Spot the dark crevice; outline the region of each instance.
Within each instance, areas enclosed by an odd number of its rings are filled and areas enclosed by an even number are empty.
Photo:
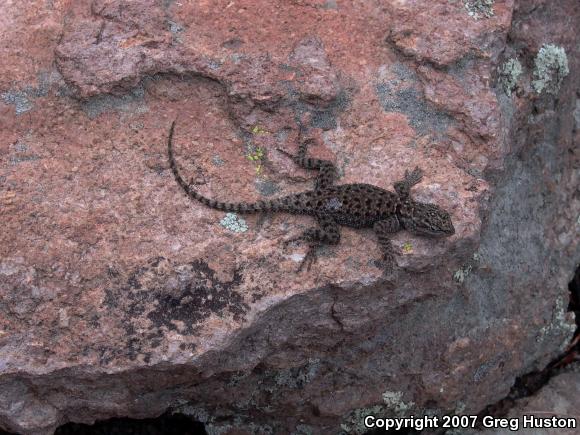
[[[547,367],[540,371],[535,371],[522,376],[516,379],[515,383],[507,397],[489,406],[478,415],[481,417],[488,415],[496,417],[505,417],[508,413],[515,405],[517,400],[522,398],[531,396],[537,392],[548,383],[551,378],[559,373],[569,365],[576,361],[580,361],[580,265],[579,265],[572,280],[569,284],[570,298],[568,310],[574,312],[575,316],[576,328],[572,341],[568,346],[565,352],[550,363]],[[477,421],[481,421],[480,417]]]
[[[576,329],[574,336],[566,351],[541,371],[535,371],[524,375],[517,378],[507,397],[495,403],[488,406],[479,414],[477,420],[480,425],[484,416],[502,417],[506,417],[509,412],[516,404],[518,399],[520,399],[531,396],[537,392],[548,383],[551,378],[560,373],[569,365],[580,360],[580,265],[579,265],[572,280],[569,284],[570,299],[568,307],[568,311],[572,311],[575,315]],[[411,435],[409,434],[424,434],[428,431],[419,431],[408,428],[407,429],[395,430],[374,429],[366,432],[365,435],[391,434]],[[446,432],[440,431],[432,431],[428,434],[436,433],[440,434]]]
[[[114,418],[97,422],[93,425],[89,425],[76,423],[68,423],[60,427],[55,431],[55,435],[154,435],[207,435],[203,423],[196,421],[190,417],[182,414],[172,414],[167,412],[156,418],[139,419],[121,418]]]

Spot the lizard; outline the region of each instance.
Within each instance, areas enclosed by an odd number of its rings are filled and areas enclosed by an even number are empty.
[[[391,235],[401,230],[406,230],[413,234],[430,237],[446,237],[454,234],[455,230],[448,212],[434,204],[418,202],[413,199],[410,192],[412,187],[420,182],[424,172],[417,166],[412,172],[406,171],[403,179],[393,183],[395,193],[370,184],[358,183],[335,185],[337,170],[331,161],[307,157],[307,146],[312,140],[300,140],[298,153],[294,155],[282,149],[277,150],[290,158],[300,167],[319,171],[315,183],[314,189],[265,201],[248,202],[223,202],[208,198],[193,190],[180,173],[174,156],[172,143],[175,129],[175,120],[169,129],[168,144],[168,157],[171,170],[176,181],[190,198],[214,209],[242,214],[282,212],[292,214],[312,215],[318,221],[318,227],[309,228],[300,235],[285,241],[284,245],[298,241],[308,242],[309,248],[299,267],[299,273],[306,263],[308,271],[316,257],[317,248],[323,244],[336,245],[340,240],[339,225],[357,228],[372,228],[377,237],[383,256],[383,265],[386,271],[391,271],[394,264],[394,250],[390,239]]]

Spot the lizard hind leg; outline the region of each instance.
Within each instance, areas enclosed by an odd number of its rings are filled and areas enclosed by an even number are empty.
[[[278,148],[278,151],[292,159],[297,165],[305,169],[316,170],[320,170],[315,182],[315,190],[320,190],[325,189],[333,185],[336,178],[336,166],[330,161],[322,159],[311,158],[307,156],[307,144],[313,142],[313,139],[308,139],[301,142],[299,147],[299,151],[297,155],[290,154],[284,150]]]
[[[309,248],[297,271],[300,272],[306,264],[308,272],[310,270],[311,266],[316,260],[318,247],[325,244],[332,245],[338,244],[340,240],[340,236],[339,227],[332,217],[328,216],[317,216],[317,219],[320,226],[317,228],[310,228],[305,231],[299,236],[289,239],[284,242],[284,246],[286,246],[290,243],[298,241],[304,241],[308,243]]]

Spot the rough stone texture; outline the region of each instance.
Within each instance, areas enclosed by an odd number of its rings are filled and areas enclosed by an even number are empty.
[[[580,416],[577,411],[580,407],[580,364],[575,364],[570,370],[554,377],[539,391],[535,395],[518,400],[514,407],[504,419],[517,419],[514,424],[519,424],[517,433],[525,435],[576,435],[580,430]],[[555,417],[562,419],[575,419],[575,426],[551,428],[538,427],[540,423],[535,423],[535,428],[524,428],[524,416],[534,416],[539,419],[551,419]],[[485,435],[507,435],[515,432],[504,428],[482,430],[474,433]]]
[[[363,414],[475,413],[505,395],[517,376],[543,366],[561,350],[573,332],[573,317],[567,312],[567,284],[580,260],[578,52],[574,22],[580,20],[576,1],[494,1],[492,14],[474,19],[461,1],[204,1],[196,2],[83,0],[74,2],[33,0],[0,5],[0,222],[0,427],[22,433],[48,433],[66,421],[89,422],[114,416],[152,417],[172,407],[205,422],[209,433],[361,433]],[[224,200],[251,200],[310,188],[314,174],[296,168],[274,148],[295,150],[299,122],[310,127],[314,155],[336,161],[344,182],[367,182],[386,188],[417,164],[425,170],[425,180],[414,189],[419,200],[436,203],[452,213],[457,235],[445,240],[428,240],[401,232],[393,237],[400,269],[386,277],[376,263],[381,254],[370,232],[343,229],[341,245],[323,250],[311,273],[294,274],[306,248],[282,249],[282,241],[312,224],[308,218],[281,215],[235,219],[186,200],[172,178],[165,158],[168,124],[177,117],[176,150],[181,168],[203,193]],[[531,85],[536,56],[545,43],[564,49],[570,74],[562,78],[559,93],[537,93]],[[517,58],[523,69],[506,94],[500,79],[509,58]]]

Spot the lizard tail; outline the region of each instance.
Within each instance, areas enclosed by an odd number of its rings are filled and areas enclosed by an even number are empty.
[[[276,201],[268,202],[260,201],[253,203],[247,203],[243,202],[235,203],[230,203],[218,201],[208,198],[200,194],[191,188],[189,184],[183,179],[178,170],[176,162],[173,153],[172,141],[174,132],[175,121],[173,121],[170,128],[168,142],[168,155],[171,169],[177,182],[189,197],[198,201],[209,207],[227,212],[250,213],[254,213],[277,210],[281,206],[277,205]]]

